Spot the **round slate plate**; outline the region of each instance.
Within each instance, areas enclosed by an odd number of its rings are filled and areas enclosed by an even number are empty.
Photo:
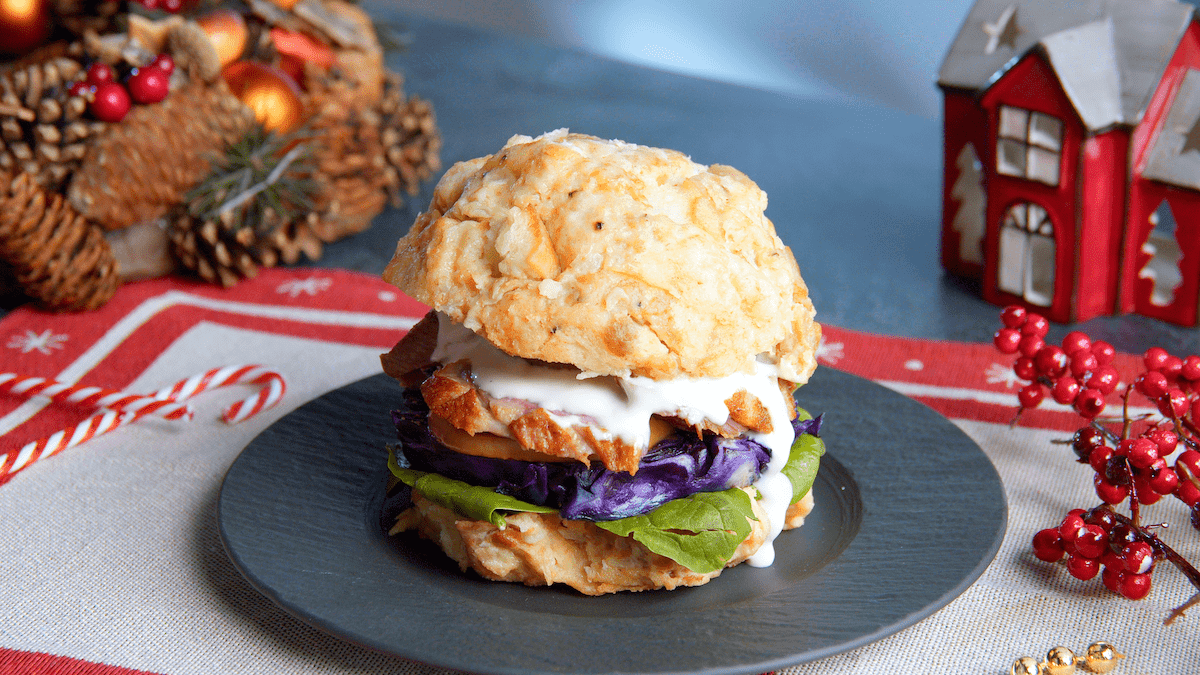
[[[981,450],[961,431],[931,409],[861,378],[823,367],[796,397],[808,411],[827,413],[822,435],[828,447],[815,487],[816,509],[803,527],[780,535],[775,565],[757,570],[741,564],[701,587],[590,598],[558,587],[536,588],[487,581],[460,570],[437,550],[414,536],[387,537],[380,516],[387,478],[385,444],[394,440],[388,411],[399,403],[399,386],[382,374],[333,391],[285,416],[255,439],[236,460],[224,480],[218,506],[219,529],[229,557],[251,584],[295,617],[350,642],[441,667],[483,673],[657,673],[758,674],[826,656],[874,641],[921,620],[952,600],[980,576],[999,548],[1006,527],[1006,502],[997,472]]]

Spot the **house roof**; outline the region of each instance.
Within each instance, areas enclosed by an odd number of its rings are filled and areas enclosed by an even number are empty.
[[[944,87],[983,92],[1032,49],[1042,48],[1084,124],[1093,131],[1117,124],[1136,124],[1141,118],[1173,52],[1193,17],[1194,6],[1174,0],[978,0],[970,10],[939,71],[938,83]]]
[[[1182,80],[1160,131],[1156,136],[1147,154],[1145,165],[1141,172],[1144,177],[1155,179],[1174,185],[1200,190],[1200,70],[1189,69]]]

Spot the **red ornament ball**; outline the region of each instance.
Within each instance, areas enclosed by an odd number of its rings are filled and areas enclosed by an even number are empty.
[[[96,85],[94,97],[90,105],[91,114],[102,122],[120,122],[128,112],[132,104],[128,91],[120,84],[113,82],[103,82]]]
[[[87,69],[86,80],[88,84],[95,85],[106,82],[112,82],[115,78],[113,69],[109,64],[98,61],[91,64]]]
[[[130,77],[127,82],[129,94],[135,102],[144,104],[160,102],[166,98],[170,89],[169,77],[165,71],[155,67],[144,67],[136,70]]]
[[[175,68],[175,63],[173,59],[169,54],[162,53],[157,55],[149,65],[151,67],[161,70],[168,75],[172,74]]]

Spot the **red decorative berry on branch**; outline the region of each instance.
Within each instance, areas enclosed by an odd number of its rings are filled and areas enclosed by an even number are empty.
[[[135,70],[130,76],[127,82],[127,86],[131,97],[135,102],[145,104],[156,103],[165,99],[169,92],[169,75],[161,69],[154,67],[146,67]]]
[[[128,112],[131,106],[131,100],[126,88],[116,82],[102,82],[96,85],[93,99],[90,105],[90,111],[97,119],[106,122],[120,122]]]

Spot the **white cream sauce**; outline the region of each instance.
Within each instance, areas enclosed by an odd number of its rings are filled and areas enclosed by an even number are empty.
[[[658,414],[678,416],[695,425],[706,420],[722,426],[730,417],[725,401],[743,389],[761,401],[770,414],[773,432],[748,434],[770,451],[771,459],[755,485],[762,497],[760,504],[766,512],[771,526],[765,543],[748,561],[754,567],[769,567],[774,561],[773,541],[781,531],[792,495],[791,482],[780,472],[788,458],[794,437],[784,396],[777,385],[778,369],[760,356],[754,374],[739,374],[718,378],[679,378],[659,381],[644,377],[583,376],[578,369],[534,363],[508,355],[467,328],[439,313],[439,338],[432,359],[442,364],[465,360],[471,362],[470,372],[475,385],[493,397],[526,400],[548,410],[561,424],[590,426],[599,438],[617,437],[640,448],[649,445],[651,415]]]

